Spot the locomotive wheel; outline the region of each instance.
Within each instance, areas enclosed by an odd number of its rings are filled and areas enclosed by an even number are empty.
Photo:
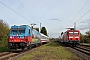
[[[38,47],[39,46],[37,42],[36,47]]]
[[[29,44],[28,49],[31,49],[31,45],[30,46]]]

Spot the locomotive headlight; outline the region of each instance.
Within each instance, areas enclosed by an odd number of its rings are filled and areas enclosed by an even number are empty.
[[[24,42],[24,40],[22,39],[19,41]]]
[[[10,38],[13,38],[13,36],[10,36]]]
[[[14,36],[10,36],[11,39],[15,37]]]

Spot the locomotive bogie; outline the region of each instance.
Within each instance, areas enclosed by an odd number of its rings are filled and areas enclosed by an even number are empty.
[[[26,46],[27,48],[27,44],[23,42],[20,43],[16,42],[9,42],[8,44],[8,48],[9,47],[11,51],[20,50],[24,50],[25,48]]]

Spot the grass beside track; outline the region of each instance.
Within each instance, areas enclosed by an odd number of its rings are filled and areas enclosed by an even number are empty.
[[[9,48],[5,46],[1,47],[0,48],[0,52],[4,52],[9,51]]]
[[[90,46],[90,43],[80,43],[83,45]]]
[[[82,60],[80,58],[68,51],[63,47],[61,46],[60,45],[58,42],[51,42],[47,44],[46,44],[42,46],[41,46],[34,51],[27,54],[18,59],[19,60]]]

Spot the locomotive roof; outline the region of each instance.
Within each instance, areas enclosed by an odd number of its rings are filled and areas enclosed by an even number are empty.
[[[22,28],[31,27],[28,25],[19,25],[21,26],[13,25],[15,26],[11,26],[11,28]]]
[[[78,30],[68,30],[63,33],[66,33],[70,31],[80,31]]]
[[[80,31],[78,30],[67,30],[68,32],[71,31]]]

